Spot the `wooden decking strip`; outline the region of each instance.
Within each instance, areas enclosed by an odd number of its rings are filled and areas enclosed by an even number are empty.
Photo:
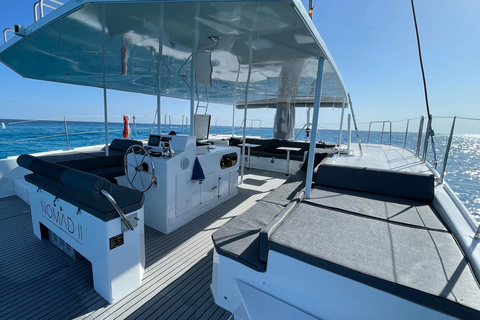
[[[284,181],[283,174],[252,169],[245,174],[245,184],[239,187],[239,194],[168,235],[163,234],[149,227],[145,227],[146,259],[146,268],[141,287],[114,304],[109,305],[94,289],[90,262],[84,259],[76,261],[72,260],[52,244],[47,241],[39,241],[33,234],[29,209],[21,200],[15,197],[0,199],[0,268],[0,280],[2,284],[2,299],[0,299],[0,319],[12,319],[25,318],[38,319],[42,318],[57,319],[147,319],[153,318],[166,319],[228,319],[231,314],[215,304],[210,291],[212,272],[212,233],[228,221],[249,208]]]

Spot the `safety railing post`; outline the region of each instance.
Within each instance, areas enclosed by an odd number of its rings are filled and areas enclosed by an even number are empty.
[[[449,154],[450,149],[453,137],[453,135],[455,127],[456,120],[456,116],[454,116],[450,133],[447,144],[443,161],[441,173],[440,178],[440,183],[443,183]]]
[[[390,121],[388,121],[390,126],[390,132],[389,130],[390,135],[389,142],[390,146],[392,143],[392,122]]]
[[[415,156],[419,156],[419,154],[421,143],[423,128],[424,120],[424,116],[422,116],[420,120],[419,129],[417,140],[417,145],[415,153]]]
[[[429,117],[427,123],[426,135],[425,136],[424,144],[422,157],[422,161],[426,161],[426,159],[428,148],[428,142],[430,137],[431,131],[432,119],[433,118]]]
[[[164,119],[164,123],[165,133],[169,133],[171,130],[171,115],[169,114],[165,114]],[[167,128],[167,118],[168,120],[168,131]]]
[[[409,124],[409,119],[407,119],[407,121],[405,135],[403,149],[407,148],[406,147],[407,138],[408,134]]]
[[[67,150],[70,150],[69,143],[68,129],[67,128],[66,118],[64,115],[64,122],[65,136],[66,138]]]

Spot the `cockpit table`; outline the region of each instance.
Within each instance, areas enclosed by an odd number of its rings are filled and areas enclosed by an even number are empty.
[[[238,144],[238,148],[239,147],[245,146],[247,149],[247,164],[246,169],[249,170],[250,168],[250,149],[253,148],[259,147],[262,145],[256,144],[245,143],[243,144]]]
[[[299,151],[303,149],[296,147],[278,147],[275,149],[279,150],[283,150],[287,152],[286,166],[286,170],[285,175],[288,176],[289,174],[289,170],[290,156],[290,152],[293,151]]]

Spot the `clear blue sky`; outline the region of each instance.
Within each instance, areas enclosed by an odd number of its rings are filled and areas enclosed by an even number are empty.
[[[386,1],[382,0],[317,0],[314,12],[314,22],[333,56],[352,98],[358,123],[366,123],[372,120],[396,120],[418,117],[426,112],[411,9],[409,0]],[[416,8],[429,93],[431,111],[434,116],[459,116],[480,118],[480,0],[416,0]],[[0,118],[34,119],[85,114],[100,116],[103,112],[103,90],[26,79],[22,78],[3,65],[0,65]],[[143,122],[151,122],[156,106],[156,97],[109,91],[109,106],[110,120],[121,121],[121,114],[134,114]],[[15,24],[30,25],[33,21],[33,0],[0,0],[0,30]],[[176,115],[172,122],[181,122],[181,114],[188,114],[189,102],[167,99],[162,99],[162,112]],[[320,123],[325,128],[337,128],[341,112],[322,109]],[[217,115],[219,125],[229,125],[231,117],[231,107],[211,106],[212,113]],[[250,110],[249,118],[261,119],[264,126],[272,126],[273,111],[262,111]],[[462,121],[457,132],[480,134],[480,122]],[[447,131],[451,121],[437,121],[437,131]],[[301,108],[297,113],[297,123],[300,127],[305,121],[305,112]],[[236,111],[236,125],[240,124],[242,111]],[[101,116],[95,119],[101,121]]]

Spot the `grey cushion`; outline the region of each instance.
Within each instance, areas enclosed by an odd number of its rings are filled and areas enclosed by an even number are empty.
[[[434,179],[433,175],[399,171],[375,169],[349,166],[342,166],[327,164],[321,164],[318,169],[316,179],[316,183],[320,185],[326,186],[388,195],[413,199],[429,202],[433,201],[434,193]]]
[[[268,241],[272,235],[283,222],[294,210],[297,205],[297,202],[291,202],[279,213],[266,225],[261,229],[260,233],[259,242],[260,240],[259,247],[259,256],[260,260],[266,262],[268,257],[268,252],[269,248],[268,245]]]
[[[235,260],[257,271],[265,271],[265,262],[260,260],[259,253],[259,236],[261,229],[271,221],[277,214],[283,210],[282,206],[276,204],[265,202],[259,202],[242,214],[234,218],[213,234],[212,237],[216,251],[220,254]]]
[[[446,231],[446,228],[431,206],[427,203],[420,201],[403,198],[389,196],[335,188],[327,187],[316,185],[311,191],[310,198],[304,201],[323,206],[347,211],[400,223],[404,223],[421,227]]]
[[[346,214],[324,209],[302,202],[294,212],[290,214],[272,235],[269,243],[270,249],[290,256],[294,258],[412,301],[461,318],[478,318],[480,306],[480,291],[475,278],[454,238],[448,233],[408,227],[368,218]]]
[[[268,202],[284,206],[288,205],[292,201],[299,202],[303,190],[305,186],[306,172],[304,171],[297,171],[297,174],[292,175],[280,186],[271,192],[260,201]]]

